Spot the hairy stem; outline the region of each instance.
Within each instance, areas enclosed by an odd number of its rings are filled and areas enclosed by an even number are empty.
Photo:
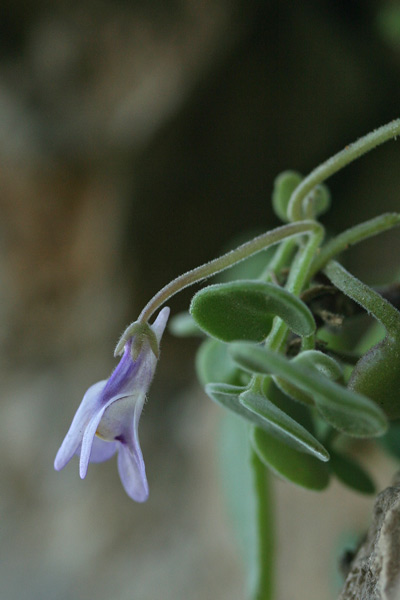
[[[257,575],[252,592],[251,600],[272,600],[274,583],[274,540],[273,517],[270,474],[258,457],[255,451],[251,447],[251,454],[250,458],[253,475],[253,482],[255,493],[256,505],[257,547]]]
[[[138,320],[142,322],[147,321],[161,305],[174,295],[183,289],[191,285],[218,273],[284,239],[303,234],[310,234],[323,229],[320,225],[313,221],[302,221],[300,222],[288,224],[265,233],[229,252],[198,267],[181,275],[165,286],[154,296],[144,308],[141,313]]]
[[[392,228],[400,225],[400,213],[386,213],[384,214],[359,224],[343,232],[329,241],[321,248],[320,252],[316,257],[311,268],[311,276],[315,275],[321,269],[334,257],[352,245]]]
[[[324,231],[322,227],[311,235],[307,243],[303,248],[299,249],[298,253],[292,265],[286,288],[295,295],[299,296],[304,286],[309,279],[311,264],[323,238]],[[279,318],[275,318],[273,327],[267,339],[267,346],[274,350],[280,350],[284,343],[288,332],[288,328],[285,322]],[[305,340],[303,340],[303,349],[313,349],[315,341],[315,336],[310,336]]]
[[[395,308],[386,300],[382,296],[348,272],[344,267],[335,261],[330,261],[324,270],[326,274],[335,286],[364,308],[378,320],[385,328],[389,336],[400,339],[400,312]]]
[[[313,189],[317,185],[324,181],[333,174],[337,172],[359,157],[381,144],[395,137],[400,134],[400,119],[397,119],[371,132],[365,136],[347,146],[341,151],[313,170],[301,183],[294,191],[291,197],[288,208],[288,214],[291,221],[296,221],[303,218],[303,201]]]
[[[297,243],[295,239],[289,238],[282,242],[279,246],[273,257],[259,278],[261,280],[266,282],[273,281],[278,275],[281,270],[286,266],[287,266],[293,254],[294,254]]]

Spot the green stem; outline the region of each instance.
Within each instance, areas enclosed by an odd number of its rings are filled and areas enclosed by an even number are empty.
[[[343,232],[329,241],[321,248],[320,252],[312,264],[310,276],[312,277],[328,263],[332,258],[348,248],[350,246],[394,227],[400,225],[400,213],[386,213],[377,217],[357,225]]]
[[[375,291],[352,275],[341,265],[335,261],[330,261],[324,270],[326,274],[335,286],[373,315],[385,328],[388,335],[399,340],[400,334],[400,312],[379,294]]]
[[[302,221],[285,225],[263,234],[231,251],[196,268],[181,275],[165,286],[152,298],[142,311],[137,321],[144,322],[148,321],[153,314],[160,306],[174,295],[183,289],[191,285],[207,278],[230,267],[239,262],[285,239],[302,234],[311,234],[322,229],[320,225],[313,221]]]
[[[274,578],[274,529],[271,490],[271,478],[270,474],[256,454],[253,448],[251,448],[250,463],[253,475],[254,496],[256,500],[257,551],[257,569],[256,578],[252,592],[251,600],[272,600],[273,596]]]
[[[295,295],[299,296],[310,277],[310,272],[312,263],[323,239],[324,234],[324,230],[321,226],[314,234],[310,236],[308,241],[304,248],[300,249],[298,257],[291,269],[286,288]]]
[[[295,239],[290,238],[283,241],[279,246],[270,262],[265,269],[261,275],[259,279],[263,281],[268,282],[273,280],[273,275],[277,276],[284,267],[288,265],[290,259],[294,252],[297,243]]]
[[[321,225],[310,238],[305,246],[299,250],[297,255],[292,265],[286,288],[295,295],[299,296],[309,278],[310,271],[312,262],[323,238],[324,231]],[[274,350],[280,350],[284,343],[288,332],[288,328],[285,322],[279,318],[275,318],[273,327],[267,339],[267,346]],[[314,336],[310,336],[307,340],[303,340],[303,349],[313,349],[315,340]]]
[[[294,191],[291,197],[288,208],[288,214],[291,221],[296,221],[302,219],[303,211],[303,201],[313,189],[317,185],[323,182],[329,177],[353,161],[367,152],[388,140],[394,138],[400,134],[400,119],[397,119],[371,132],[348,146],[315,169],[306,177]]]

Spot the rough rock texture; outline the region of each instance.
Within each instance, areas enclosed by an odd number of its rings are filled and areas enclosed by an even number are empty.
[[[392,487],[387,488],[378,495],[374,508],[373,521],[365,541],[359,549],[354,559],[339,600],[398,600],[400,596],[400,473],[398,473]]]

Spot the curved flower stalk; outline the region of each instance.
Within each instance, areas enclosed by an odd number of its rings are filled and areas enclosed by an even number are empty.
[[[147,393],[156,369],[157,359],[154,350],[153,340],[142,335],[139,348],[133,336],[126,341],[122,358],[109,379],[96,383],[88,389],[76,413],[69,430],[55,458],[54,466],[56,470],[62,470],[75,454],[80,454],[80,477],[85,479],[89,462],[103,462],[118,452],[118,468],[121,480],[127,494],[136,502],[144,502],[148,496],[148,486],[143,458],[138,438],[138,424]],[[160,312],[153,325],[149,326],[159,344],[169,316],[169,308],[165,307]]]

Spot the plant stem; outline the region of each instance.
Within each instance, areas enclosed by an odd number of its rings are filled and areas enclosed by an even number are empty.
[[[250,448],[250,463],[253,475],[254,495],[256,502],[257,549],[258,568],[257,576],[251,596],[252,600],[272,600],[273,596],[274,581],[273,577],[274,569],[274,531],[270,474],[258,457],[253,448]]]
[[[299,296],[304,286],[308,281],[312,262],[323,238],[324,231],[321,226],[309,239],[305,247],[300,249],[292,265],[286,288],[295,295]],[[280,350],[284,344],[288,330],[286,323],[281,318],[275,318],[273,327],[267,339],[266,345],[273,350]],[[314,346],[315,336],[309,336],[305,342],[303,339],[304,349],[312,349]]]
[[[371,132],[365,136],[347,146],[341,151],[313,170],[300,184],[294,191],[291,197],[288,208],[288,214],[291,221],[296,221],[303,218],[303,201],[313,189],[317,185],[324,181],[333,174],[340,170],[356,159],[372,149],[390,139],[394,138],[400,134],[400,119],[397,119]]]
[[[316,257],[311,267],[311,271],[310,276],[312,277],[328,263],[332,258],[348,248],[350,246],[394,227],[400,225],[400,213],[386,213],[384,214],[359,224],[343,232],[329,241],[321,248],[320,252]]]
[[[273,281],[274,275],[276,278],[279,273],[288,263],[290,259],[294,252],[297,243],[295,239],[290,238],[283,241],[279,246],[270,262],[265,269],[259,278],[261,280],[266,282]]]
[[[364,308],[378,320],[385,328],[388,335],[394,338],[400,339],[400,312],[395,308],[386,300],[382,296],[348,272],[344,267],[335,261],[330,261],[324,270],[326,274],[335,286]]]
[[[181,275],[165,286],[152,298],[142,311],[137,321],[146,322],[161,305],[174,295],[183,289],[191,285],[207,278],[230,267],[239,262],[285,239],[302,234],[311,234],[323,229],[317,222],[311,221],[300,221],[302,222],[293,223],[282,226],[261,235],[231,251],[196,268]]]

